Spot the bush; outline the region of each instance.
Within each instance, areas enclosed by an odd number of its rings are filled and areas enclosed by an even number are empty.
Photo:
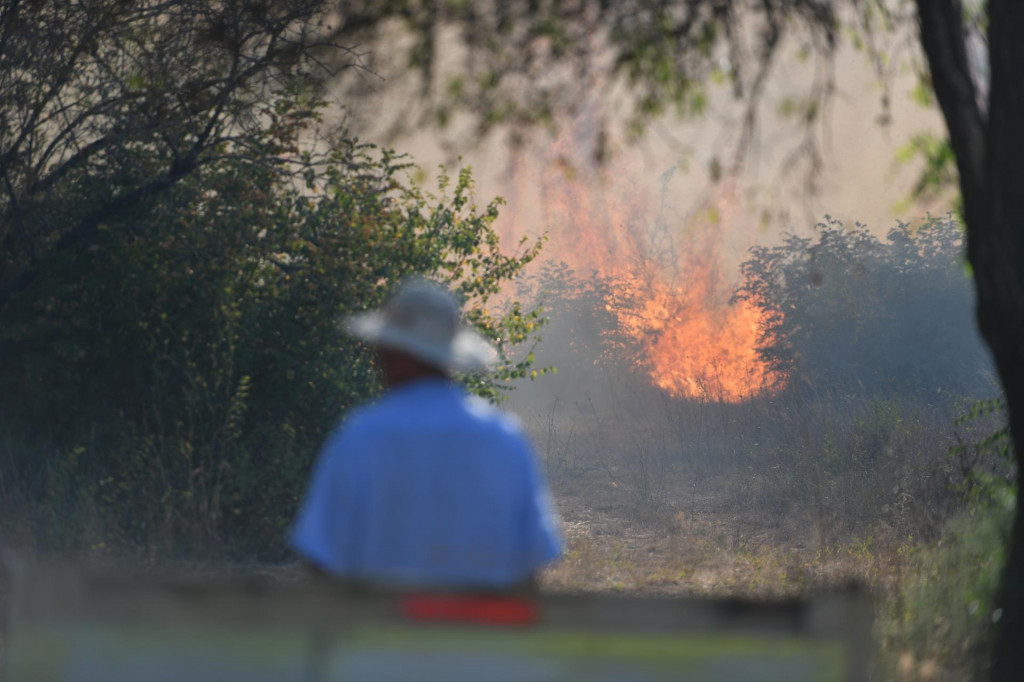
[[[940,392],[948,396],[991,394],[993,388],[991,366],[973,323],[973,294],[962,264],[963,234],[957,222],[949,216],[929,219],[916,228],[902,222],[890,231],[884,242],[859,225],[851,230],[830,217],[818,225],[815,238],[789,237],[781,246],[752,248],[750,259],[741,265],[743,282],[735,298],[750,301],[764,309],[766,322],[761,334],[760,353],[795,391],[825,385],[844,393],[870,396],[899,394],[934,401]]]
[[[897,595],[887,603],[879,621],[882,673],[908,680],[946,679],[987,680],[993,631],[1002,613],[993,607],[1008,545],[1017,501],[1008,425],[1002,399],[981,400],[963,407],[955,423],[958,443],[951,449],[950,459],[959,474],[952,479],[961,510],[948,520],[939,539],[913,555],[909,575],[903,580]]]
[[[1003,480],[988,485],[988,498],[975,507],[952,518],[942,539],[920,552],[915,561],[912,573],[904,582],[898,596],[886,606],[878,625],[882,641],[881,665],[886,676],[910,680],[936,679],[943,672],[943,679],[986,680],[993,626],[1001,614],[991,606],[997,589],[1013,518],[1015,499],[1013,487]]]
[[[278,175],[234,161],[208,166],[102,233],[89,258],[67,258],[6,307],[0,334],[0,432],[7,435],[0,471],[7,485],[2,494],[9,515],[27,510],[29,532],[43,549],[144,548],[150,556],[280,557],[284,531],[303,491],[311,462],[326,433],[349,407],[379,390],[371,353],[341,335],[337,324],[348,313],[379,305],[395,282],[414,271],[445,281],[467,300],[468,319],[501,347],[505,364],[493,378],[466,377],[470,389],[497,401],[510,378],[527,375],[533,356],[515,360],[512,351],[535,336],[540,314],[510,303],[501,315],[491,312],[491,298],[537,254],[538,243],[513,256],[503,255],[492,227],[498,203],[479,208],[472,202],[472,179],[468,169],[453,179],[443,174],[437,197],[404,181],[403,165],[391,153],[342,142],[324,167],[311,166],[301,187]]]

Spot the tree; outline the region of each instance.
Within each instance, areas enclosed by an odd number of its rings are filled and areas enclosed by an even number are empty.
[[[188,210],[210,210],[215,203],[196,181],[228,187],[227,178],[253,192],[237,175],[246,168],[251,182],[267,187],[310,166],[296,147],[298,132],[319,115],[321,75],[310,52],[316,47],[318,0],[266,2],[8,0],[0,5],[0,333],[0,355],[5,385],[1,418],[8,455],[7,474],[19,482],[4,498],[50,496],[63,523],[39,529],[43,538],[83,514],[70,512],[81,501],[105,500],[111,505],[131,497],[136,473],[160,470],[168,478],[159,499],[169,520],[181,511],[177,503],[193,483],[216,480],[216,470],[191,478],[179,468],[149,470],[174,429],[222,426],[214,448],[225,449],[234,430],[221,406],[238,405],[248,388],[229,370],[238,313],[220,285],[239,233],[210,234]],[[159,513],[150,505],[121,507],[125,523],[153,535]],[[173,300],[178,266],[199,273],[202,285]],[[196,495],[194,522],[217,525],[217,505],[202,506]],[[158,406],[175,402],[165,429],[152,428]],[[226,250],[196,264],[195,247]],[[213,309],[220,315],[172,318],[167,315]],[[238,210],[257,214],[266,202],[253,201]],[[186,437],[176,462],[188,462]],[[139,484],[137,500],[155,490]],[[159,344],[178,340],[175,354]],[[207,348],[189,354],[190,342]]]
[[[373,3],[338,0],[342,21],[336,29],[339,35],[368,33],[381,26],[380,17],[398,19],[414,35],[408,61],[421,73],[424,93],[436,95],[424,121],[441,124],[450,119],[451,104],[461,103],[478,112],[482,130],[504,121],[529,126],[551,120],[561,110],[582,104],[580,83],[596,83],[588,77],[599,71],[608,87],[624,80],[632,89],[640,122],[673,110],[687,115],[699,110],[703,84],[718,79],[730,84],[748,112],[735,159],[738,164],[756,123],[757,107],[773,60],[785,35],[798,35],[823,62],[822,77],[808,86],[808,103],[800,120],[810,130],[832,91],[829,63],[845,16],[851,19],[878,65],[885,61],[871,43],[880,33],[913,25],[927,61],[930,81],[946,122],[959,176],[967,234],[967,254],[975,277],[977,324],[993,356],[1006,400],[1018,471],[1024,470],[1024,264],[1024,133],[1024,44],[1015,33],[1024,23],[1024,3],[1010,0],[965,3],[961,0],[917,0],[913,3],[879,0],[635,0],[628,2],[597,2]],[[991,680],[1002,682],[1020,679],[1024,667],[1024,509],[1018,503],[1009,556],[998,602],[1002,612]],[[437,76],[437,46],[452,28],[460,30],[467,56],[464,77],[444,81]],[[984,36],[990,78],[983,84],[971,62]],[[811,177],[820,157],[814,145],[803,145]],[[981,34],[966,29],[965,15],[981,22]],[[603,157],[599,136],[594,158]]]
[[[1024,46],[1015,32],[1024,20],[1024,6],[1011,0],[990,0],[987,5],[989,76],[987,103],[973,81],[963,20],[964,6],[957,0],[934,2],[918,0],[921,42],[929,61],[933,87],[947,123],[951,145],[955,153],[967,227],[967,255],[973,269],[977,295],[977,318],[980,331],[993,354],[1005,395],[1018,472],[1018,502],[1008,560],[996,605],[1004,609],[995,647],[992,679],[1001,682],[1019,679],[1024,667],[1024,651],[1019,644],[1024,640],[1024,506],[1020,501],[1020,472],[1024,471],[1024,271],[1024,195],[1024,137],[1019,124],[1024,118]]]
[[[160,195],[200,168],[226,156],[286,173],[294,170],[295,150],[283,144],[318,114],[309,104],[318,98],[323,74],[311,55],[318,45],[316,16],[321,0],[123,1],[9,0],[0,7],[0,284],[0,309],[48,268],[57,253],[86,249],[102,225]],[[343,50],[334,52],[338,64],[348,64]]]

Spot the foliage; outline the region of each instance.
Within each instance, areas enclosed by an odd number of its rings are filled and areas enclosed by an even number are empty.
[[[991,497],[989,487],[1012,479],[1013,448],[1004,399],[1000,397],[974,401],[964,409],[954,422],[957,432],[957,444],[951,449],[951,455],[958,463],[961,474],[960,492],[971,500]]]
[[[234,162],[205,166],[145,207],[103,227],[90,258],[67,257],[8,306],[0,333],[0,429],[21,446],[5,460],[4,479],[18,484],[38,509],[51,508],[54,518],[36,517],[33,531],[54,549],[76,545],[87,531],[64,518],[91,517],[102,527],[99,542],[122,547],[147,546],[156,555],[277,555],[319,443],[344,410],[378,390],[371,354],[338,332],[342,315],[379,304],[394,282],[411,272],[424,273],[451,284],[468,302],[468,319],[502,348],[505,365],[493,378],[467,377],[471,390],[497,399],[506,379],[527,374],[532,358],[513,359],[513,348],[535,336],[540,314],[513,304],[502,314],[491,313],[490,298],[538,252],[535,243],[516,256],[503,255],[492,227],[499,204],[475,207],[468,169],[451,182],[444,174],[437,197],[403,181],[403,164],[390,153],[348,143],[339,145],[325,166],[306,175],[306,185],[297,187],[277,174]]]
[[[792,122],[805,143],[811,142],[820,105],[834,91],[830,63],[840,34],[840,4],[807,0],[767,0],[755,4],[739,0],[632,0],[616,2],[536,2],[523,0],[425,3],[406,0],[372,4],[359,0],[333,0],[339,20],[330,35],[338,41],[375,46],[367,58],[369,68],[397,83],[406,74],[420,90],[418,106],[398,109],[386,120],[389,131],[455,128],[454,121],[471,121],[476,138],[495,130],[509,131],[514,144],[537,129],[550,130],[582,112],[596,113],[593,158],[599,163],[610,157],[621,132],[633,140],[643,135],[648,122],[666,115],[699,117],[707,113],[713,86],[743,102],[741,151],[753,142],[766,83],[781,51],[796,44],[807,59],[821,60],[801,94],[808,115]],[[372,87],[361,78],[342,79],[346,91],[357,97]],[[813,143],[796,146],[794,158],[808,159]],[[457,143],[465,144],[467,127],[459,126]],[[627,100],[617,96],[621,86],[632,94]]]
[[[0,308],[46,270],[64,266],[64,254],[86,250],[100,230],[129,224],[120,216],[145,204],[203,167],[230,155],[240,163],[293,173],[295,132],[317,119],[323,75],[310,51],[316,46],[320,0],[220,0],[146,0],[138,2],[39,0],[6,2],[0,12],[0,301]],[[336,50],[339,67],[350,63],[350,52]]]
[[[544,348],[544,356],[561,371],[574,369],[584,372],[594,372],[615,366],[622,368],[634,365],[640,349],[629,346],[629,340],[619,331],[617,317],[607,302],[617,293],[611,278],[595,272],[583,277],[564,262],[547,261],[540,266],[539,271],[522,280],[518,294],[522,299],[535,301],[553,314],[545,333],[558,342]]]
[[[939,137],[931,133],[918,133],[898,151],[898,160],[904,162],[919,158],[923,161],[923,165],[910,195],[912,199],[934,199],[956,187],[957,177],[954,154],[948,139]],[[953,202],[958,213],[962,212],[961,200],[958,196]]]
[[[828,385],[839,390],[870,395],[881,393],[969,395],[989,394],[986,355],[971,323],[973,296],[961,262],[962,234],[958,223],[949,217],[929,219],[916,228],[901,222],[881,241],[860,224],[851,230],[831,217],[818,225],[814,237],[789,236],[780,246],[752,248],[750,259],[741,265],[743,282],[735,297],[755,303],[766,312],[760,351],[765,360],[787,377],[794,388]]]
[[[881,615],[878,626],[882,644],[881,666],[891,676],[898,672],[905,680],[949,679],[981,680],[986,678],[994,629],[1003,612],[995,607],[995,598],[1013,518],[1015,495],[1013,485],[1004,480],[990,489],[990,496],[949,521],[943,538],[914,557],[912,573],[903,583],[899,596],[888,604]]]
[[[540,313],[509,301],[499,313],[494,296],[536,255],[539,244],[521,243],[517,255],[503,255],[492,226],[500,203],[475,206],[470,171],[443,177],[435,195],[406,181],[407,163],[392,153],[321,134],[325,78],[358,58],[326,37],[321,0],[121,2],[41,0],[7,3],[0,12],[0,449],[0,496],[9,518],[19,517],[25,541],[53,549],[145,546],[153,555],[278,555],[311,460],[326,432],[347,408],[378,390],[371,354],[339,334],[338,323],[346,313],[378,304],[396,281],[413,271],[447,282],[467,301],[467,319],[500,346],[504,364],[493,377],[465,377],[470,390],[499,401],[509,379],[530,375]],[[332,67],[317,56],[330,51]]]

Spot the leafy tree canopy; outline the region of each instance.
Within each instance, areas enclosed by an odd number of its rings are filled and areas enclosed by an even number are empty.
[[[323,73],[311,56],[317,42],[319,0],[200,1],[185,0],[130,2],[42,0],[11,0],[0,9],[0,261],[0,309],[49,266],[53,254],[85,248],[104,224],[163,193],[199,168],[229,158],[248,165],[290,173],[299,159],[294,144],[296,132],[317,119]],[[339,68],[349,63],[341,49],[334,51]]]

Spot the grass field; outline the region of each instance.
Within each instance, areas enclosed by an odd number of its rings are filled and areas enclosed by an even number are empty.
[[[983,680],[994,616],[988,604],[995,587],[1013,503],[1004,460],[973,445],[993,430],[993,422],[965,423],[934,407],[879,400],[857,403],[822,401],[816,404],[722,406],[650,405],[636,412],[622,400],[622,410],[595,410],[593,414],[527,416],[526,424],[543,455],[568,546],[564,559],[544,572],[541,583],[546,590],[768,598],[804,594],[823,588],[855,583],[871,593],[876,605],[876,679],[894,682]]]

